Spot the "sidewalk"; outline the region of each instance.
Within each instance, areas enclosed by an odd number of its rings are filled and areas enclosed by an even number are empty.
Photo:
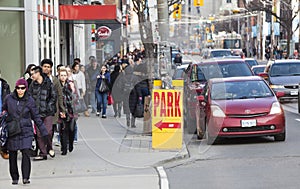
[[[74,146],[74,151],[64,156],[60,156],[60,147],[55,147],[56,157],[52,159],[48,155],[48,160],[37,162],[32,160],[32,171],[30,188],[51,188],[55,187],[64,188],[73,188],[73,189],[86,187],[91,188],[113,188],[133,189],[137,188],[154,189],[158,189],[160,181],[155,167],[160,166],[165,162],[188,157],[188,152],[184,144],[183,149],[179,151],[175,151],[169,150],[165,151],[153,150],[151,142],[152,140],[151,136],[143,135],[143,123],[141,118],[136,121],[137,128],[127,128],[124,114],[121,118],[113,118],[112,106],[108,106],[107,115],[107,119],[103,119],[94,115],[90,117],[85,117],[81,116],[78,121],[78,144]],[[8,161],[0,159],[0,189],[15,187],[11,185],[11,181],[8,169]],[[24,185],[19,181],[19,187]]]

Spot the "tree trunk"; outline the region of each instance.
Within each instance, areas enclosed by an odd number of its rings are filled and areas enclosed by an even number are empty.
[[[144,14],[143,13],[139,13],[138,15],[139,21],[139,29],[142,42],[145,52],[145,56],[146,56],[144,61],[148,64],[147,65],[148,71],[147,69],[148,74],[148,78],[151,83],[153,76],[153,74],[154,64],[157,62],[154,51],[155,50],[155,46],[153,40],[152,24],[151,23],[148,15],[148,19],[146,19]]]

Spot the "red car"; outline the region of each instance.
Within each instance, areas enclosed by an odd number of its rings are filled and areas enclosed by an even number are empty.
[[[203,60],[199,63],[190,64],[185,72],[184,81],[185,85],[184,86],[185,97],[184,98],[184,115],[184,125],[188,132],[192,134],[196,132],[196,127],[199,127],[200,122],[199,121],[199,102],[197,98],[201,93],[205,85],[209,79],[214,78],[239,77],[237,76],[252,76],[254,75],[249,66],[243,59],[229,59],[215,59]]]
[[[264,79],[258,76],[252,76],[250,77],[243,77],[211,79],[204,88],[203,94],[198,97],[201,103],[200,110],[200,116],[201,128],[197,128],[197,130],[206,131],[207,143],[212,145],[217,137],[238,137],[261,136],[274,136],[275,141],[284,141],[286,136],[285,121],[285,117],[284,112],[277,98],[285,94],[281,92],[274,93]],[[203,138],[203,133],[199,132],[198,138]]]

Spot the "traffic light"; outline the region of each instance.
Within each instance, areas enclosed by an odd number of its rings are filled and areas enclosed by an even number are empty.
[[[180,4],[175,3],[173,6],[174,11],[173,14],[173,18],[176,19],[181,19],[181,15],[182,5]]]

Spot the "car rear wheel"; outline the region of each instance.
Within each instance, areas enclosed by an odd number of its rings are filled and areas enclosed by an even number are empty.
[[[283,133],[276,135],[274,135],[274,140],[277,141],[285,141],[286,136],[286,132],[284,131]]]

